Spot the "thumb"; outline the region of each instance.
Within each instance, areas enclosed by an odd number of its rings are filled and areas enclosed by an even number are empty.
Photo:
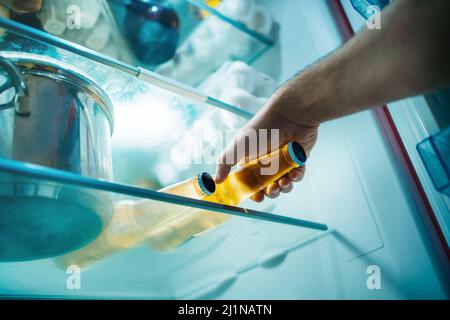
[[[257,148],[258,140],[258,136],[254,134],[255,130],[249,128],[249,129],[241,131],[237,138],[234,139],[225,149],[220,155],[217,160],[217,164],[215,176],[214,178],[216,183],[220,184],[225,180],[233,167],[242,160],[247,160],[252,159],[257,157],[258,150]],[[248,139],[249,143],[247,149],[246,143]]]
[[[230,172],[232,167],[228,165],[224,164],[217,164],[216,171],[214,178],[215,182],[218,184],[220,184],[225,181]]]

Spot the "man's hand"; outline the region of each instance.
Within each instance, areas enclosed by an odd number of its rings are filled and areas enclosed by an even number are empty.
[[[275,93],[267,104],[244,128],[242,135],[238,136],[225,150],[218,159],[218,164],[215,179],[219,184],[225,180],[234,165],[244,161],[254,159],[263,155],[250,154],[249,148],[245,148],[246,138],[246,132],[249,130],[269,129],[279,129],[279,141],[274,141],[268,142],[268,146],[273,146],[276,150],[291,141],[297,141],[302,145],[308,156],[317,139],[318,127],[319,123],[298,116],[301,111],[301,107],[296,104],[297,99],[292,99],[288,84]],[[294,169],[276,182],[268,186],[260,192],[252,196],[252,199],[257,202],[263,201],[265,196],[273,199],[278,197],[282,193],[287,193],[293,190],[293,182],[298,182],[303,179],[305,172],[305,166]],[[235,156],[239,147],[247,151],[239,158]]]

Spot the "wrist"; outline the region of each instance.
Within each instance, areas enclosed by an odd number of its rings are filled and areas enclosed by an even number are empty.
[[[268,104],[268,112],[276,115],[287,121],[294,122],[298,122],[303,125],[308,126],[319,126],[320,124],[333,118],[334,109],[333,104],[333,98],[335,91],[330,83],[330,79],[321,75],[320,66],[315,66],[298,75],[279,89],[270,100]]]

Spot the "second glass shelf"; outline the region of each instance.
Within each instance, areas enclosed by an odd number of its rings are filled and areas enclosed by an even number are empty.
[[[58,187],[82,188],[88,190],[111,193],[107,198],[111,201],[116,201],[132,198],[146,199],[175,206],[188,207],[236,216],[284,224],[299,227],[314,229],[323,231],[328,229],[326,225],[309,221],[247,209],[192,199],[128,185],[90,178],[64,171],[58,170],[23,162],[0,158],[0,173],[5,179],[13,182],[18,178],[28,178],[34,180],[33,184],[39,185],[40,181],[58,184]],[[20,193],[21,188],[11,188],[13,194]],[[19,179],[19,184],[23,183],[22,179]],[[34,191],[40,188],[33,188]]]
[[[76,207],[78,214],[88,209],[104,219],[111,214],[110,210],[115,203],[146,201],[147,210],[138,222],[148,228],[148,234],[138,247],[127,246],[127,238],[122,238],[113,248],[101,246],[97,240],[76,251],[70,251],[58,257],[25,262],[0,262],[0,296],[53,298],[72,297],[94,298],[99,297],[174,298],[183,298],[222,286],[252,268],[276,266],[284,260],[289,253],[313,236],[324,234],[328,226],[319,223],[272,214],[200,201],[121,184],[87,178],[70,173],[0,158],[0,201],[3,222],[11,210],[3,211],[5,205],[11,207],[11,199],[21,199],[12,206],[15,210],[26,210],[30,221],[38,221],[44,217],[72,214],[65,209]],[[186,228],[166,228],[151,224],[165,214],[179,212],[189,217],[196,215],[224,217],[228,215],[233,218],[209,232],[196,235],[180,246],[167,250],[160,246],[162,239],[166,244],[175,241],[186,232]],[[81,291],[68,288],[67,276],[74,272],[81,272],[82,282]],[[35,203],[38,199],[47,203],[46,212],[36,206],[31,211],[28,204]],[[76,227],[76,232],[83,235],[90,225]],[[193,220],[186,227],[193,229],[201,220]],[[60,205],[50,212],[51,202]],[[49,238],[47,243],[53,246],[59,244]],[[126,221],[126,225],[131,225],[131,221]],[[60,239],[61,243],[69,239]],[[2,236],[10,235],[9,231]]]

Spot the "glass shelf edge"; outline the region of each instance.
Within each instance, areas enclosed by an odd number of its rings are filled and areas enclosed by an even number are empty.
[[[147,189],[139,188],[134,186],[85,177],[77,174],[36,165],[3,158],[0,158],[0,172],[48,180],[53,182],[62,183],[75,186],[89,188],[101,191],[105,191],[135,197],[184,206],[236,216],[253,219],[311,229],[324,231],[328,230],[327,225],[320,223],[269,213],[243,208],[203,201],[169,194]]]
[[[53,46],[71,53],[88,59],[126,73],[133,76],[139,80],[158,87],[171,93],[185,98],[197,103],[204,103],[215,108],[221,109],[247,119],[251,118],[253,115],[243,109],[223,102],[206,95],[193,88],[148,70],[139,66],[134,66],[113,58],[107,56],[80,45],[22,24],[2,17],[0,17],[0,28],[4,29],[29,39]],[[144,76],[155,78],[151,83],[142,79]],[[178,87],[179,90],[172,90],[171,87]],[[189,92],[187,95],[183,95],[179,92]],[[164,82],[164,85],[159,84]]]
[[[197,0],[184,0],[199,8],[206,11],[222,20],[243,32],[247,34],[256,40],[270,47],[274,46],[274,42],[265,36],[249,28],[244,24],[237,21],[223,14],[217,10]]]

